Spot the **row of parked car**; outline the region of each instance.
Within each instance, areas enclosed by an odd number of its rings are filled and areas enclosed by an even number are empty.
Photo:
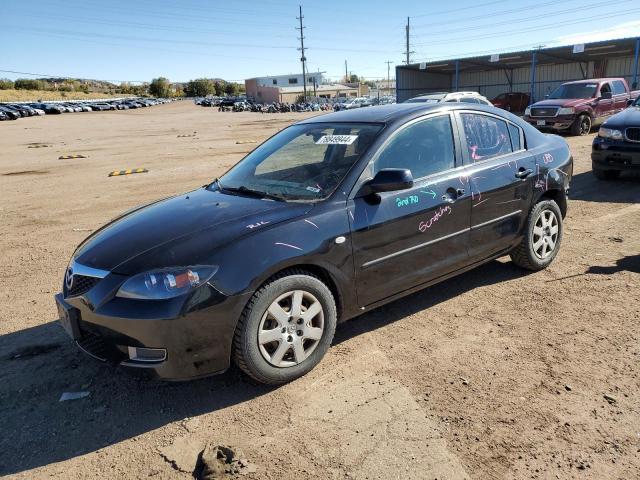
[[[170,102],[173,99],[159,98],[127,98],[123,99],[91,101],[59,102],[42,102],[42,101],[27,103],[0,103],[0,120],[14,120],[23,117],[51,114],[57,114],[79,112],[122,110],[142,108]]]

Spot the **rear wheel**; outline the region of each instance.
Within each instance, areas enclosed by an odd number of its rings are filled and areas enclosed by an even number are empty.
[[[529,214],[523,238],[521,242],[510,254],[512,261],[518,266],[529,270],[536,271],[544,269],[553,261],[559,250],[563,234],[563,227],[561,211],[554,200],[543,200],[536,204]]]
[[[593,173],[595,177],[601,180],[612,180],[618,178],[620,174],[620,171],[616,170],[605,170],[594,168],[593,169]]]
[[[591,132],[592,122],[590,116],[586,114],[583,114],[578,116],[578,117],[570,127],[571,134],[575,136],[582,136],[587,135]]]
[[[318,364],[330,346],[335,331],[337,316],[334,298],[328,287],[318,278],[305,272],[296,271],[276,278],[258,290],[249,302],[239,321],[234,338],[234,361],[245,373],[258,382],[276,385],[291,381],[305,374]]]

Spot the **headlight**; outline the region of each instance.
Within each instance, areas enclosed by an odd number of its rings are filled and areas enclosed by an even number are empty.
[[[623,135],[621,131],[619,130],[602,127],[601,127],[598,132],[598,136],[605,138],[609,138],[615,140],[621,140],[623,139]]]
[[[564,107],[559,109],[557,114],[560,115],[571,115],[575,114],[575,108],[573,107]]]
[[[194,266],[192,267],[177,267],[147,272],[136,275],[127,280],[120,288],[116,296],[123,298],[157,300],[173,298],[187,293],[193,289],[209,281],[218,270],[218,266]]]
[[[531,112],[531,111],[530,107],[526,107],[525,110],[524,114],[527,116],[530,116]]]

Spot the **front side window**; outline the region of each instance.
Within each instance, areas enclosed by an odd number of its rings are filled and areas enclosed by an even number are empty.
[[[325,198],[331,194],[378,134],[382,127],[376,124],[335,123],[331,124],[314,123],[294,125],[282,131],[257,148],[222,177],[218,183],[221,190],[240,194],[260,192],[287,200],[317,200]]]
[[[490,116],[477,114],[463,113],[461,115],[469,156],[474,162],[484,160],[501,155],[513,152],[509,131],[506,122]]]
[[[396,168],[409,169],[415,179],[442,172],[455,167],[455,155],[453,135],[450,116],[445,114],[419,121],[399,131],[384,147],[375,162],[375,172],[385,168]]]

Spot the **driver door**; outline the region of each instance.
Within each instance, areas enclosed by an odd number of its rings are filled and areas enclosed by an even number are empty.
[[[467,178],[460,177],[459,167],[462,162],[458,140],[454,132],[454,118],[448,113],[422,117],[403,126],[388,139],[376,155],[366,174],[372,175],[385,168],[409,169],[415,179],[411,189],[354,197],[349,203],[349,208],[359,304],[365,306],[420,285],[460,268],[467,263],[471,205]]]

